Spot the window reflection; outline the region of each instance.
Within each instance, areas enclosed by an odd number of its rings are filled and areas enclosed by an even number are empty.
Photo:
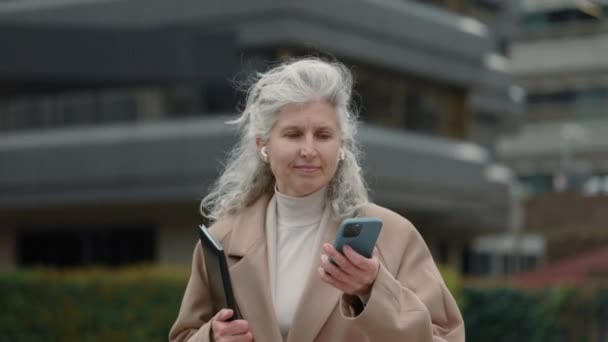
[[[184,117],[208,114],[233,113],[240,95],[229,84],[205,83],[179,83],[167,85],[147,85],[74,91],[37,95],[24,95],[0,99],[0,129],[7,130],[39,129],[65,126],[90,125],[105,123],[116,123],[159,119],[165,117]]]
[[[533,93],[529,94],[527,98],[528,112],[528,118],[529,122],[549,121],[567,119],[587,118],[596,117],[606,117],[606,112],[605,108],[608,103],[608,87],[602,86],[586,88],[561,90],[551,92]]]
[[[528,13],[523,16],[521,26],[527,37],[540,36],[553,36],[576,35],[597,32],[602,32],[606,30],[606,24],[603,19],[608,13],[608,5],[594,4],[588,8],[579,6],[575,6]]]
[[[356,79],[356,89],[360,96],[360,107],[362,119],[368,123],[405,129],[425,134],[445,136],[450,138],[463,139],[468,138],[470,126],[469,112],[466,103],[466,89],[452,87],[405,75],[391,74],[368,67],[358,65],[353,68]]]
[[[30,94],[0,98],[0,129],[7,130],[36,129],[69,126],[156,120],[207,115],[234,114],[245,95],[227,80],[217,81],[198,80],[191,82],[179,82],[168,84],[147,84],[62,91],[56,90],[52,93]],[[353,71],[356,83],[354,99],[362,120],[370,124],[403,129],[430,135],[443,136],[456,139],[469,139],[471,117],[467,102],[467,93],[465,88],[456,87],[341,58]],[[273,58],[280,59],[285,57],[320,54],[302,49],[281,47],[275,50],[266,62],[270,65]]]
[[[416,0],[416,2],[427,5],[435,6],[447,11],[461,15],[473,17],[485,23],[492,23],[497,19],[505,4],[500,0]]]

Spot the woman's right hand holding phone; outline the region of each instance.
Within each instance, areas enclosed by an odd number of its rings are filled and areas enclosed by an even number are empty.
[[[222,309],[214,317],[211,324],[211,331],[214,342],[250,342],[254,341],[252,332],[251,333],[248,321],[244,320],[235,320],[231,321],[229,320],[234,314],[233,310],[229,309]]]

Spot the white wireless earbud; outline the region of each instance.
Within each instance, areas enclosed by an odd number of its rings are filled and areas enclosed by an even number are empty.
[[[345,153],[343,149],[341,148],[339,151],[339,161],[343,161],[345,158]]]
[[[261,148],[260,152],[262,156],[263,161],[267,162],[268,160],[268,155],[266,146],[265,146]]]

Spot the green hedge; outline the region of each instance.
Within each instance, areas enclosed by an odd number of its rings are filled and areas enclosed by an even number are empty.
[[[5,341],[166,341],[171,324],[175,320],[188,275],[187,270],[140,267],[117,270],[99,269],[68,272],[35,270],[13,272],[0,274],[0,340]]]
[[[462,296],[463,288],[463,284],[462,277],[453,269],[449,267],[443,265],[439,265],[439,270],[447,287],[455,299],[459,307],[463,307],[463,300]]]
[[[100,268],[77,271],[26,270],[0,274],[0,341],[166,341],[169,330],[176,317],[190,270],[181,268],[132,267],[118,270]],[[526,291],[509,288],[488,289],[464,287],[458,276],[442,268],[444,278],[460,305],[465,321],[468,342],[505,341],[527,342],[554,341],[608,341],[608,290],[547,289],[540,291]]]
[[[588,341],[608,342],[608,289],[594,289],[554,288],[532,291],[508,288],[487,289],[465,288],[462,294],[464,303],[462,310],[465,321],[466,333],[468,342],[487,341],[499,342],[522,341],[530,342],[561,341],[583,342]]]

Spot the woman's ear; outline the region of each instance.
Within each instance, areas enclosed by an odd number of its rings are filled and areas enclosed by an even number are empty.
[[[268,162],[268,155],[266,146],[264,146],[260,149],[260,153],[262,158],[264,162]]]
[[[268,162],[268,154],[266,145],[266,141],[265,141],[259,137],[256,137],[256,144],[257,148],[262,160],[265,162]]]
[[[264,146],[266,145],[266,141],[259,136],[256,136],[255,141],[258,151]]]

